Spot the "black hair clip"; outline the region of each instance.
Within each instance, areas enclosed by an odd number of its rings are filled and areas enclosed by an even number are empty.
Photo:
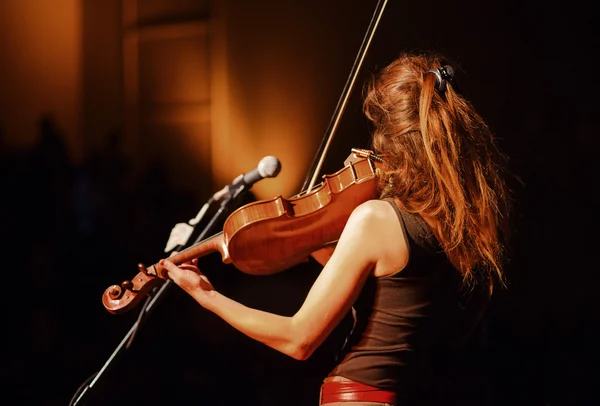
[[[436,87],[437,91],[441,93],[445,93],[446,87],[446,83],[448,82],[454,86],[453,77],[454,79],[454,70],[450,65],[445,65],[439,68],[434,68],[427,71],[427,73],[434,73],[436,77],[436,83],[437,81]]]

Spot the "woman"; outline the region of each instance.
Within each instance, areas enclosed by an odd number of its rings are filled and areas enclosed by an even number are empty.
[[[481,320],[493,287],[504,282],[502,267],[503,241],[508,209],[507,188],[502,177],[502,157],[486,124],[467,101],[454,88],[452,67],[442,65],[442,59],[433,55],[410,55],[404,54],[386,67],[368,88],[363,109],[373,125],[373,149],[394,169],[380,176],[381,198],[360,204],[352,213],[334,250],[297,313],[287,317],[249,308],[220,294],[197,268],[196,261],[178,266],[166,259],[161,261],[169,277],[203,306],[246,335],[298,360],[307,359],[351,309],[355,317],[355,325],[342,351],[339,363],[324,381],[321,390],[320,405],[433,404],[439,400],[450,403],[450,381],[466,345]]]

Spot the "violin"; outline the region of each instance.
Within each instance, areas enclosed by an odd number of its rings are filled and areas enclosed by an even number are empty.
[[[378,177],[385,164],[382,158],[367,150],[353,148],[342,169],[331,175],[323,175],[321,185],[315,186],[323,161],[355,83],[366,54],[388,0],[379,0],[374,13],[325,135],[304,182],[303,191],[288,200],[278,196],[273,199],[250,203],[232,212],[224,222],[223,231],[191,246],[168,258],[177,265],[214,252],[220,252],[224,264],[232,264],[242,272],[255,275],[265,275],[277,273],[307,260],[311,254],[337,241],[352,211],[361,203],[378,197]],[[115,314],[124,312],[136,306],[152,289],[165,283],[163,267],[157,263],[147,268],[142,264],[138,265],[139,273],[132,279],[106,289],[102,297],[103,304],[108,311]]]
[[[191,246],[169,258],[174,263],[178,265],[214,252],[220,252],[224,264],[232,264],[240,271],[254,275],[267,275],[277,273],[306,261],[312,253],[337,241],[352,211],[361,203],[378,197],[377,181],[384,164],[383,159],[367,150],[353,149],[343,168],[332,175],[323,175],[323,182],[311,190],[288,199],[278,196],[272,199],[253,202],[245,205],[232,212],[224,222],[223,231]],[[115,314],[124,312],[135,306],[155,287],[164,283],[163,275],[164,269],[158,262],[149,267],[139,264],[139,272],[132,280],[108,287],[102,295],[102,303],[108,311]]]

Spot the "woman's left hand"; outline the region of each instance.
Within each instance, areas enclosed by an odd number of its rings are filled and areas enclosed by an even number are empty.
[[[214,290],[213,286],[206,276],[200,271],[197,264],[199,260],[196,258],[191,261],[182,264],[178,266],[176,265],[168,259],[163,259],[160,263],[165,269],[169,278],[184,290],[189,293],[196,291],[208,292]]]

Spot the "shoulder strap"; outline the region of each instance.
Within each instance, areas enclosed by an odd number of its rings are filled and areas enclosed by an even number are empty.
[[[439,244],[433,233],[429,227],[421,217],[421,216],[415,213],[408,213],[401,211],[392,198],[384,198],[383,200],[388,201],[392,206],[396,212],[400,220],[402,226],[405,232],[415,244],[429,252],[435,253],[436,252],[440,252],[441,249]]]

